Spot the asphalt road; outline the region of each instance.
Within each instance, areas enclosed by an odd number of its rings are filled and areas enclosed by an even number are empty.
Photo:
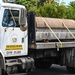
[[[31,72],[26,75],[73,75],[71,74],[67,71],[67,70],[65,66],[62,67],[58,65],[55,65],[53,64],[50,69],[33,69],[35,70]],[[74,75],[75,75],[75,74],[74,73]]]
[[[54,65],[54,64],[49,68],[51,69],[36,69],[36,68],[31,72],[27,74],[18,74],[21,75],[71,75],[73,74],[70,74],[67,70],[65,66],[62,67],[58,65]],[[17,73],[16,75],[18,75]],[[75,75],[74,73],[73,75],[74,75]]]

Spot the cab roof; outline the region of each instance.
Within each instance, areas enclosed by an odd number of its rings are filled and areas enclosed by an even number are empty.
[[[26,9],[25,6],[17,4],[7,3],[1,3],[0,5],[4,7],[13,8],[21,8]]]

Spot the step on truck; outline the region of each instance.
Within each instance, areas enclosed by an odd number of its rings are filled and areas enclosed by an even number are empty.
[[[25,73],[31,70],[32,68],[33,70],[34,64],[34,59],[29,57],[28,56],[28,47],[27,40],[28,42],[27,27],[27,21],[26,23],[27,18],[26,16],[27,12],[26,8],[24,6],[15,4],[14,1],[15,0],[0,0],[0,67],[2,70],[2,75],[6,75],[7,72],[8,75],[13,74],[15,75],[16,74],[20,75],[20,73]]]

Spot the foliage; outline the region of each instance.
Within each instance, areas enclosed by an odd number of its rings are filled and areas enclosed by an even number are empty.
[[[66,14],[67,10],[67,8],[65,6],[61,5],[62,6],[58,6],[57,9],[58,9],[57,16],[55,17],[62,18],[67,18]]]
[[[36,1],[34,0],[16,0],[16,3],[19,4],[24,5],[28,10],[32,7],[37,5],[37,0]]]
[[[67,10],[67,18],[74,19],[75,21],[75,1],[72,1],[72,3],[71,1]]]
[[[70,6],[74,7],[75,9],[75,1],[71,1],[73,2],[70,2]]]
[[[17,5],[18,4],[21,4],[25,6],[26,7],[28,11],[34,10],[36,12],[36,16],[50,17],[55,18],[65,18],[74,19],[75,21],[75,1],[70,2],[69,6],[65,6],[65,5],[63,2],[60,6],[59,4],[55,2],[51,3],[49,1],[43,0],[16,0]],[[43,1],[45,2],[42,2]]]

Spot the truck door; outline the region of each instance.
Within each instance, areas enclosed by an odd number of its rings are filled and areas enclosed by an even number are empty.
[[[2,22],[2,48],[3,52],[6,57],[10,56],[14,56],[27,55],[27,37],[26,34],[27,36],[27,31],[21,31],[20,28],[19,22],[20,14],[20,10],[18,9],[14,10],[16,9],[8,10],[10,9],[5,9],[4,12]]]

